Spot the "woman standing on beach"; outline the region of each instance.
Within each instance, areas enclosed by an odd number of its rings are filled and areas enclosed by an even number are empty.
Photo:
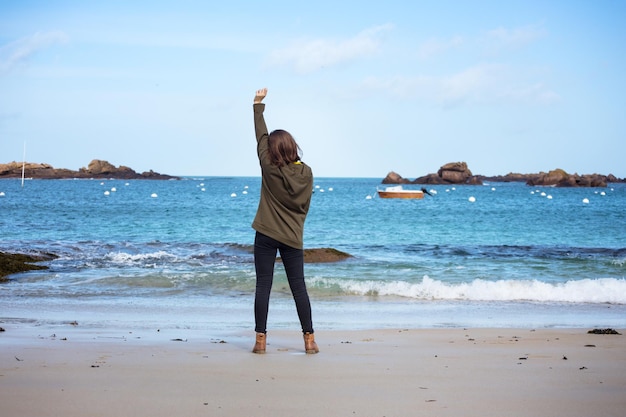
[[[266,353],[266,329],[270,295],[277,252],[280,253],[302,328],[306,353],[318,353],[319,349],[314,339],[310,302],[304,278],[303,228],[309,208],[313,189],[313,176],[311,168],[300,160],[299,153],[300,149],[291,134],[283,130],[275,130],[268,134],[263,114],[266,105],[262,103],[267,94],[267,87],[256,91],[253,105],[257,150],[262,173],[261,195],[256,215],[252,225],[256,231],[254,247],[254,255],[256,275],[255,310],[255,320],[256,341],[253,353]]]

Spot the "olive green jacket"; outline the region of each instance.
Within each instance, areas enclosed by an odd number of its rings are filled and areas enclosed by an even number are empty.
[[[301,161],[280,167],[271,163],[268,143],[269,135],[263,115],[265,104],[260,104],[254,104],[254,119],[257,144],[257,151],[262,173],[262,181],[259,205],[252,227],[257,231],[291,247],[302,249],[304,224],[309,208],[313,191],[313,176],[311,168]]]

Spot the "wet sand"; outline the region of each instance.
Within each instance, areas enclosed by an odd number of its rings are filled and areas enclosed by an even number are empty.
[[[447,416],[623,416],[626,406],[626,335],[587,334],[587,329],[413,329],[354,331],[317,331],[316,338],[321,351],[316,355],[305,355],[300,332],[282,330],[268,333],[267,353],[261,356],[250,353],[254,340],[253,332],[214,333],[194,330],[135,331],[86,329],[75,323],[53,328],[7,326],[0,323],[7,330],[0,333],[0,402],[3,416],[138,416]]]

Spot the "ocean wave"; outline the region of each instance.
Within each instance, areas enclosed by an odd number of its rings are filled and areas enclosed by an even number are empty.
[[[447,283],[425,276],[420,283],[412,283],[404,281],[347,280],[341,279],[311,278],[310,283],[312,290],[339,292],[344,295],[385,296],[393,296],[411,298],[421,300],[457,300],[480,301],[526,301],[549,302],[594,303],[626,304],[626,280],[611,278],[573,280],[562,283],[549,283],[536,280],[504,280],[490,281],[479,279],[466,283]]]

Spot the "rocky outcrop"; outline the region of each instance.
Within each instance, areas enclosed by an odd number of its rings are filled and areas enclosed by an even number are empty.
[[[454,162],[443,165],[436,173],[428,174],[411,181],[392,171],[383,179],[383,184],[426,184],[439,185],[453,184],[482,185],[484,181],[495,182],[525,182],[529,185],[534,186],[579,187],[607,187],[608,183],[615,183],[626,182],[626,178],[621,180],[613,175],[588,174],[584,175],[570,174],[561,169],[556,169],[547,173],[543,172],[532,174],[511,173],[501,176],[495,176],[473,175],[465,162]]]
[[[51,260],[57,258],[57,256],[53,254],[45,253],[32,254],[32,255],[16,253],[10,253],[0,252],[0,282],[7,280],[8,275],[34,270],[48,269],[48,266],[36,265],[36,263]]]
[[[338,250],[333,248],[316,248],[312,249],[304,249],[304,263],[328,263],[337,262],[354,257],[347,253]]]
[[[24,176],[28,178],[49,179],[83,178],[104,179],[180,179],[177,177],[157,173],[151,170],[147,172],[139,173],[128,167],[124,166],[116,167],[107,161],[99,160],[92,160],[89,164],[87,168],[81,168],[77,171],[61,168],[55,168],[49,164],[37,163],[26,163],[12,162],[5,164],[0,164],[0,178],[20,178],[22,175],[22,169],[24,165]]]
[[[546,173],[541,173],[536,177],[527,181],[527,185],[536,186],[576,187],[607,187],[607,180],[606,176],[595,174],[582,175],[574,174],[569,174],[560,168]]]
[[[387,176],[383,179],[382,183],[385,184],[409,184],[410,182],[411,181],[402,177],[398,174],[392,171],[387,174]]]
[[[388,174],[383,181],[383,184],[428,184],[435,185],[439,184],[443,185],[448,184],[459,184],[482,185],[482,182],[478,176],[474,176],[467,166],[466,162],[453,162],[444,165],[439,169],[437,173],[433,173],[417,178],[412,181],[404,178],[393,171]]]

